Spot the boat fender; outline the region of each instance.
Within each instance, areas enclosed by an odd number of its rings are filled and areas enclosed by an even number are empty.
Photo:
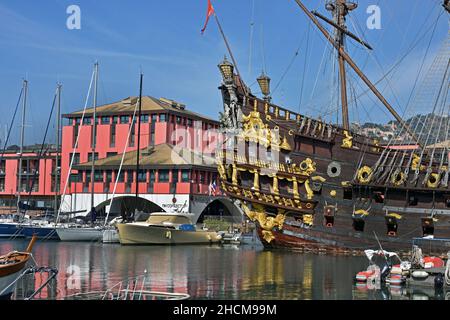
[[[411,272],[413,273],[411,274],[413,278],[421,279],[425,279],[430,275],[427,272],[423,271],[413,271],[415,272]]]

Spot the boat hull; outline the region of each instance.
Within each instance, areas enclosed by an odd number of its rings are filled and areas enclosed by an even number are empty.
[[[22,237],[24,236],[22,231],[23,231],[22,227],[19,224],[15,223],[1,223],[0,226],[0,238]]]
[[[120,244],[125,245],[170,245],[197,244],[204,244],[219,243],[220,239],[216,232],[204,231],[190,231],[178,230],[170,228],[150,226],[146,225],[124,224],[118,224]]]
[[[307,226],[292,220],[287,219],[282,228],[270,231],[273,238],[269,240],[265,234],[264,229],[257,223],[258,236],[265,248],[276,249],[282,248],[296,250],[320,253],[322,252],[356,254],[363,254],[364,250],[372,248],[378,248],[380,243],[384,250],[400,252],[409,252],[414,244],[424,248],[428,252],[440,255],[450,251],[450,239],[445,238],[439,239],[425,239],[421,237],[421,230],[416,234],[414,229],[404,230],[404,234],[409,234],[408,236],[398,237],[394,237],[386,235],[386,228],[382,218],[378,223],[375,218],[369,231],[357,232],[352,230],[351,225],[351,214],[348,218],[350,222],[347,223],[345,217],[340,218],[344,221],[339,221],[337,218],[334,226],[330,228],[320,224],[320,221],[317,226]]]
[[[34,235],[36,235],[38,239],[49,240],[60,240],[55,228],[53,227],[30,226],[24,226],[22,232],[25,238],[30,238]]]
[[[56,228],[57,235],[58,235],[61,241],[101,241],[103,237],[103,229],[79,228]]]
[[[103,235],[102,239],[103,243],[120,243],[119,234],[117,229],[107,229],[103,231]]]
[[[10,299],[11,295],[14,293],[16,286],[17,285],[13,285],[11,286],[9,285],[18,278],[24,267],[23,265],[19,270],[6,276],[0,277],[0,300],[5,300]]]

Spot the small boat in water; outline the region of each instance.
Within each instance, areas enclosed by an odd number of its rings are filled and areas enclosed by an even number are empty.
[[[198,230],[188,215],[184,214],[163,213],[159,212],[151,214],[149,218],[144,222],[122,223],[118,225],[120,243],[123,245],[170,245],[193,244],[204,244],[219,243],[221,239],[220,235],[215,232],[202,229]]]
[[[103,237],[103,227],[99,226],[95,226],[93,227],[89,226],[77,225],[69,225],[56,228],[56,232],[58,236],[61,241],[102,241]]]
[[[11,285],[16,279],[20,274],[25,267],[31,256],[32,249],[37,238],[33,236],[25,252],[13,251],[7,254],[0,257],[0,299],[7,299],[11,296],[15,289],[15,285]]]

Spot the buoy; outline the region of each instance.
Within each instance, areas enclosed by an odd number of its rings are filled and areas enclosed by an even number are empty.
[[[388,278],[386,282],[392,285],[397,285],[397,286],[402,284],[406,281],[405,280],[401,275],[393,275],[389,278]]]
[[[356,280],[359,282],[367,282],[368,278],[373,275],[374,275],[375,271],[360,271],[362,272],[358,272],[356,276]]]

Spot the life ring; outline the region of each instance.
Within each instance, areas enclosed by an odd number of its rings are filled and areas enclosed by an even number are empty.
[[[358,170],[358,174],[357,177],[359,182],[363,184],[369,183],[372,177],[372,169],[366,165]]]
[[[406,180],[406,176],[403,171],[402,173],[401,171],[399,172],[394,172],[391,177],[391,183],[396,186],[399,186],[403,184]]]
[[[437,188],[440,182],[440,175],[437,173],[431,173],[427,181],[427,186],[430,188]]]

